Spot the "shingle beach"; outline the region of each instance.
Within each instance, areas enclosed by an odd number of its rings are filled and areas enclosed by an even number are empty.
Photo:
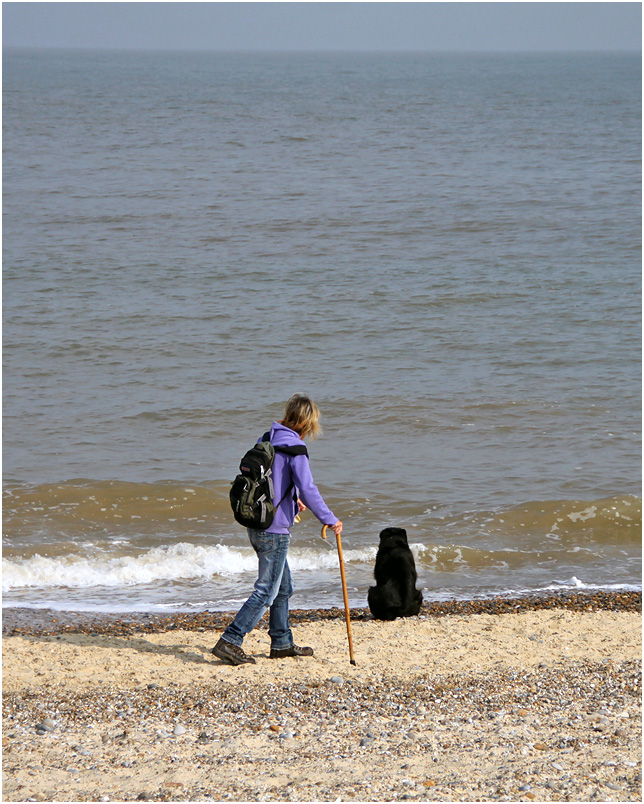
[[[3,801],[338,801],[641,801],[641,593],[565,595],[539,598],[425,605],[419,617],[387,623],[374,621],[364,609],[351,612],[356,667],[349,663],[345,621],[341,610],[295,611],[292,620],[296,643],[314,647],[314,658],[269,659],[269,640],[264,623],[247,637],[244,648],[258,663],[239,667],[226,666],[209,653],[231,615],[219,613],[119,616],[5,610],[3,620]]]

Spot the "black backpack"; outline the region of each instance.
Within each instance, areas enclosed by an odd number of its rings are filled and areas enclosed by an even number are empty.
[[[274,446],[270,441],[270,432],[263,434],[262,440],[257,443],[245,454],[240,463],[240,472],[232,483],[229,496],[235,520],[245,527],[263,531],[271,527],[276,510],[294,486],[291,482],[279,503],[275,505],[272,472],[275,453],[279,452],[288,455],[309,455],[305,445],[287,446]]]

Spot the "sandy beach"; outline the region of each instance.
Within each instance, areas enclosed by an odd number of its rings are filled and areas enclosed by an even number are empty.
[[[270,660],[268,634],[262,625],[246,638],[245,648],[258,663],[239,667],[226,666],[209,653],[221,630],[198,627],[146,631],[141,627],[73,628],[67,624],[49,633],[17,633],[3,637],[3,801],[260,800],[299,801],[641,801],[641,612],[588,606],[572,609],[559,606],[517,612],[431,615],[383,624],[364,617],[352,623],[356,667],[349,663],[346,628],[342,616],[293,624],[296,643],[315,647],[313,658]]]

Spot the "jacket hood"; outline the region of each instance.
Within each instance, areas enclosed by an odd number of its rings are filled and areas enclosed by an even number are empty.
[[[295,431],[277,422],[274,422],[271,427],[270,434],[270,441],[276,446],[291,446],[302,445],[304,442]]]

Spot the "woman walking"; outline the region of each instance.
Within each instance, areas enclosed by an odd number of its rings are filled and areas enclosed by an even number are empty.
[[[291,528],[299,511],[309,508],[322,524],[328,525],[338,535],[342,533],[342,524],[327,506],[313,481],[306,451],[296,450],[299,454],[288,454],[288,448],[302,447],[304,437],[314,438],[321,433],[320,412],[316,404],[306,395],[295,394],[287,403],[283,420],[273,423],[270,432],[270,441],[277,448],[286,448],[285,453],[276,449],[273,467],[274,500],[280,501],[269,531],[248,530],[249,539],[258,557],[258,577],[253,591],[211,652],[227,664],[255,663],[255,659],[242,650],[243,639],[258,623],[268,608],[269,612],[269,635],[271,639],[270,658],[313,655],[313,648],[295,646],[289,623],[289,598],[294,592],[287,558]]]

